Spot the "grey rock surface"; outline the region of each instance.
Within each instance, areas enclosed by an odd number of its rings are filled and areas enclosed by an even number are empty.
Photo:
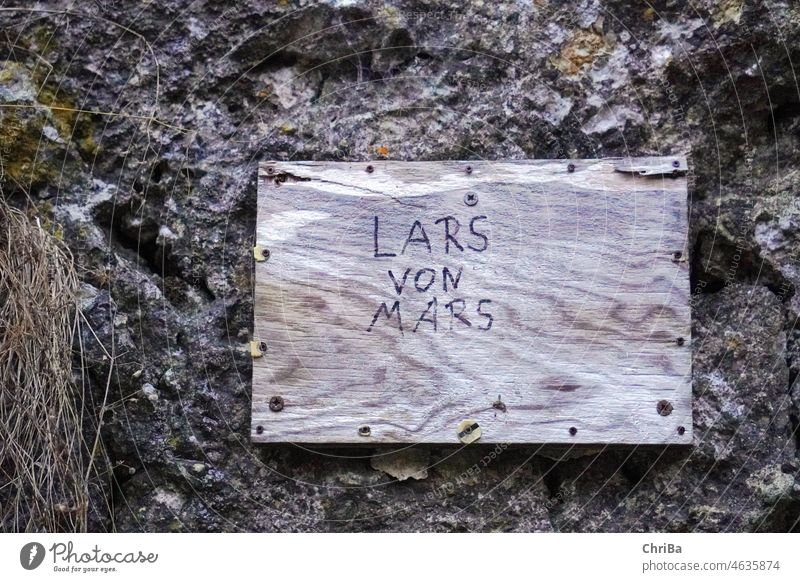
[[[40,215],[70,244],[80,267],[88,381],[87,406],[97,415],[104,400],[102,435],[114,478],[98,487],[91,523],[94,530],[161,531],[785,531],[798,528],[800,513],[797,436],[800,390],[794,386],[800,362],[798,304],[800,95],[791,64],[800,62],[800,7],[788,2],[745,3],[741,0],[642,3],[625,0],[558,2],[389,0],[240,2],[99,0],[93,3],[52,0],[1,12],[4,59],[0,65],[2,195]],[[580,456],[530,448],[425,449],[427,478],[398,481],[373,467],[371,450],[253,447],[249,442],[252,311],[252,258],[257,163],[269,159],[370,160],[383,153],[392,159],[566,158],[683,153],[691,155],[690,258],[692,267],[695,445],[692,449],[603,450]],[[414,464],[391,471],[419,473]]]

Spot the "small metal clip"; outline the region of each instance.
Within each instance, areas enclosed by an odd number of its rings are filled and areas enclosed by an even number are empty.
[[[263,262],[269,259],[270,254],[269,250],[264,249],[259,245],[253,246],[253,253],[254,259],[258,262]]]
[[[467,419],[462,421],[458,424],[457,431],[457,436],[462,443],[469,444],[478,440],[482,436],[482,431],[477,421],[471,419]]]
[[[256,358],[261,358],[266,350],[261,350],[266,346],[265,342],[258,340],[254,340],[250,342],[250,351],[251,357]]]
[[[670,162],[662,159],[653,160],[653,163],[628,161],[615,164],[614,169],[618,172],[636,174],[642,176],[663,176],[672,175],[676,176],[688,172],[688,167],[685,160],[676,158]]]

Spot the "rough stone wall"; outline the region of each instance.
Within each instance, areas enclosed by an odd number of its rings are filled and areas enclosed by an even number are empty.
[[[695,2],[615,0],[442,2],[433,0],[217,1],[54,0],[0,9],[0,104],[3,195],[38,215],[69,243],[81,267],[89,410],[102,414],[102,434],[111,466],[108,505],[98,496],[91,515],[93,529],[129,531],[786,531],[799,526],[800,490],[797,432],[800,391],[793,386],[800,363],[798,304],[800,95],[793,63],[800,63],[800,7],[789,1],[699,0]],[[556,158],[680,153],[691,154],[690,241],[692,275],[695,445],[691,450],[610,450],[582,456],[531,448],[420,449],[372,458],[366,450],[252,447],[248,439],[251,365],[247,347],[252,331],[252,254],[257,163],[271,158],[316,160]]]

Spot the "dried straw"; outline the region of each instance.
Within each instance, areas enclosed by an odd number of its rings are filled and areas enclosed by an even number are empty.
[[[72,380],[72,340],[76,322],[76,301],[78,282],[70,252],[37,222],[31,222],[22,212],[10,207],[0,196],[0,531],[85,531],[87,525],[88,495],[86,447],[82,434],[81,401]]]

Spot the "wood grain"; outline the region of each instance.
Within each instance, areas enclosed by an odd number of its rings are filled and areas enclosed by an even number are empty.
[[[268,261],[256,263],[255,337],[269,346],[264,356],[253,360],[252,440],[265,443],[351,444],[388,443],[458,443],[457,426],[464,419],[476,419],[482,429],[481,443],[653,444],[692,443],[689,282],[686,258],[687,188],[685,176],[643,176],[614,170],[621,162],[662,167],[675,161],[682,170],[687,164],[682,157],[589,160],[565,161],[435,162],[267,162],[260,167],[256,243],[270,252]],[[667,417],[658,414],[657,402],[668,400],[674,409]],[[283,398],[283,410],[273,412],[268,404],[274,395]],[[470,193],[478,197],[475,206],[467,205]],[[369,437],[358,434],[362,426],[369,426]]]

